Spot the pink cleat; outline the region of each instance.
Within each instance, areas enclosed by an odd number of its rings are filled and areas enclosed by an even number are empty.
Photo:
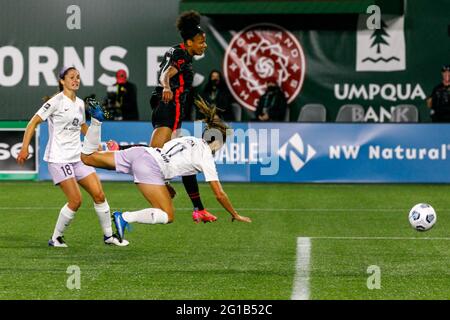
[[[110,151],[118,151],[119,149],[119,144],[115,141],[113,140],[109,140],[107,143],[107,149]]]
[[[217,217],[208,212],[204,209],[205,210],[197,210],[193,211],[192,217],[195,223],[198,223],[202,221],[205,223],[209,222],[213,222],[217,220]]]

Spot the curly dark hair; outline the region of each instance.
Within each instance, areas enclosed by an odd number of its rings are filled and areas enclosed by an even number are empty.
[[[176,26],[182,37],[185,41],[192,38],[196,35],[200,33],[204,33],[200,26],[201,15],[196,11],[192,10],[184,12],[177,18],[176,22]]]

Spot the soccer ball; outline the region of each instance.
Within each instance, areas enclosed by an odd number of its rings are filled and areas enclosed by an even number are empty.
[[[409,213],[409,222],[413,228],[419,231],[425,231],[429,230],[433,227],[437,220],[437,216],[435,211],[431,205],[424,203],[419,203],[412,208]]]

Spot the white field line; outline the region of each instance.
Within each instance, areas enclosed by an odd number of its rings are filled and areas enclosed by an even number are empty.
[[[450,237],[425,237],[421,238],[409,237],[348,237],[322,236],[317,237],[297,237],[297,248],[296,273],[294,279],[293,294],[292,292],[291,300],[309,300],[310,291],[309,286],[309,281],[311,245],[311,240],[439,240],[450,241]]]
[[[315,239],[322,240],[447,240],[445,241],[450,240],[450,237],[393,237],[363,237],[365,236],[357,237],[332,237],[334,236],[327,237],[323,236],[325,237],[317,236],[319,237],[310,237],[310,239],[317,240]]]
[[[310,262],[311,242],[310,238],[306,237],[297,237],[297,253],[296,268],[296,272],[294,280],[294,286],[292,295],[290,300],[309,300],[309,274]]]
[[[405,212],[405,208],[339,208],[235,208],[236,210],[241,211],[273,212]],[[31,207],[9,206],[8,207],[4,206],[5,207],[0,207],[0,210],[52,210],[61,209],[61,207]],[[141,207],[125,207],[122,209],[131,210],[138,210],[142,209],[145,205]],[[208,207],[207,209],[212,211],[215,210],[224,210],[223,208],[217,207]],[[175,209],[182,210],[192,210],[192,207],[178,207]],[[450,211],[450,209],[439,209],[438,212],[446,212]],[[92,209],[90,208],[80,208],[81,210],[86,209]],[[116,206],[111,208],[117,208]]]

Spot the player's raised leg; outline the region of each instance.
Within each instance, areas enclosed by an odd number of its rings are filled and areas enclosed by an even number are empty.
[[[96,118],[92,118],[91,123],[86,133],[83,143],[81,158],[84,164],[95,167],[107,169],[114,170],[115,168],[114,152],[98,152],[98,149],[101,142],[101,130],[102,122],[97,120]]]
[[[115,170],[116,169],[115,158],[114,152],[94,152],[94,153],[87,155],[82,153],[81,155],[81,159],[83,163],[89,166],[111,170]]]

